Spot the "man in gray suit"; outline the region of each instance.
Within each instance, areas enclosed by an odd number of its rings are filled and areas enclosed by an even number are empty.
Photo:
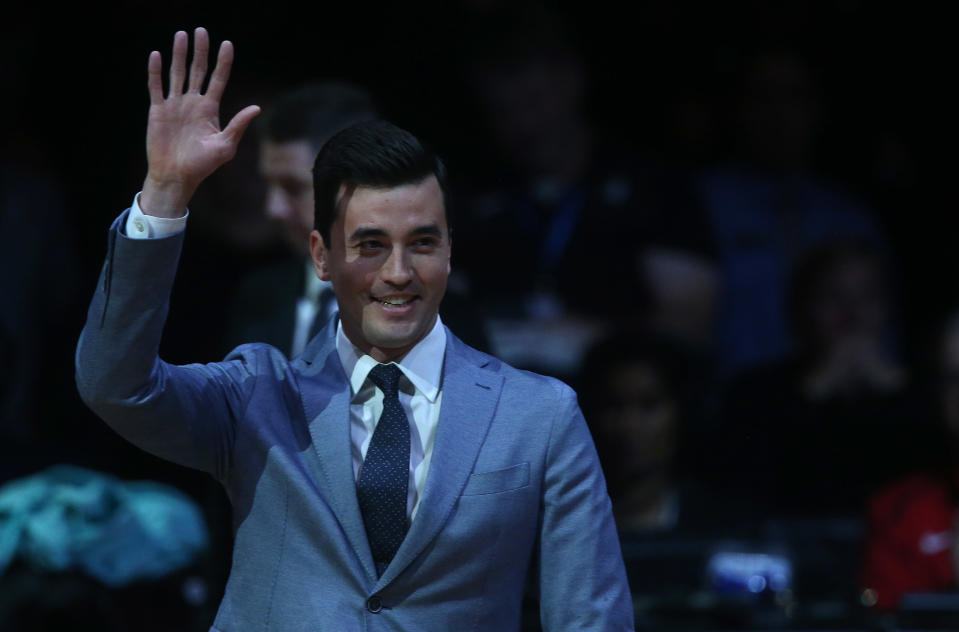
[[[314,165],[316,219],[309,246],[317,274],[332,283],[340,310],[294,361],[264,343],[243,345],[220,363],[174,366],[156,356],[182,239],[187,202],[201,181],[232,156],[240,137],[259,109],[244,108],[220,131],[217,112],[232,60],[232,46],[224,41],[206,93],[202,93],[209,44],[206,32],[197,28],[192,66],[186,71],[187,34],[179,32],[174,39],[169,94],[163,97],[160,53],[151,53],[149,68],[148,174],[142,192],[111,227],[109,252],[77,349],[77,383],[84,400],[119,433],[155,455],[211,473],[223,484],[233,504],[235,541],[231,575],[212,630],[227,632],[251,630],[483,630],[501,632],[519,629],[522,595],[528,572],[537,578],[542,626],[547,630],[633,630],[631,602],[605,484],[593,444],[571,389],[556,380],[517,370],[460,342],[440,321],[437,313],[451,267],[444,165],[409,133],[382,121],[357,125],[330,138]]]

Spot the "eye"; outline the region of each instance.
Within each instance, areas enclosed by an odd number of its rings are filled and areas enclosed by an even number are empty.
[[[357,243],[354,247],[362,254],[374,254],[380,251],[384,246],[381,241],[373,239],[369,239]]]
[[[415,240],[411,244],[413,249],[418,252],[422,252],[431,251],[438,247],[440,241],[435,237],[429,236],[427,237],[422,237]]]

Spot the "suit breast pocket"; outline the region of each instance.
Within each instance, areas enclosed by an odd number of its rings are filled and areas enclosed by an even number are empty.
[[[528,461],[506,468],[487,472],[475,473],[470,476],[462,496],[468,496],[492,494],[518,489],[529,485],[530,467]]]

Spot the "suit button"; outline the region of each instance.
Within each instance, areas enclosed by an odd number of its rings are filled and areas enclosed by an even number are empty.
[[[369,597],[366,603],[366,607],[369,612],[374,614],[379,613],[382,609],[382,604],[381,599],[378,595],[374,595]]]

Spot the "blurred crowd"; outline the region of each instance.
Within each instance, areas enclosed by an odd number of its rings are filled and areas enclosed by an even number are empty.
[[[266,107],[234,160],[209,180],[191,205],[190,225],[161,354],[169,362],[213,361],[245,341],[265,341],[294,356],[336,307],[328,287],[313,276],[305,248],[312,221],[311,165],[328,136],[356,121],[383,116],[410,128],[447,156],[452,183],[453,277],[440,316],[456,335],[516,366],[559,377],[575,387],[600,455],[621,536],[639,625],[647,629],[947,628],[959,615],[959,299],[951,222],[936,214],[956,198],[941,178],[907,97],[879,103],[902,85],[882,79],[894,54],[839,55],[838,36],[818,21],[891,25],[892,18],[860,3],[745,3],[720,19],[712,7],[697,21],[683,14],[691,4],[647,3],[638,16],[660,44],[677,37],[673,49],[637,42],[635,49],[662,59],[605,64],[604,51],[625,51],[602,38],[629,39],[631,29],[562,5],[472,0],[434,19],[445,34],[422,82],[445,95],[408,94],[375,73],[319,73],[307,64],[292,69],[296,81],[235,79],[227,106],[258,102]],[[112,202],[137,191],[132,165],[96,180],[99,191],[68,178],[15,120],[37,120],[17,101],[4,103],[0,189],[0,485],[64,463],[128,478],[158,481],[182,490],[202,509],[210,546],[171,574],[107,587],[78,568],[56,569],[13,555],[0,581],[0,631],[54,629],[80,618],[99,630],[206,630],[228,572],[231,525],[228,502],[212,480],[146,455],[125,444],[80,404],[72,379],[72,353],[105,242]],[[36,46],[29,33],[0,42],[4,55]],[[3,67],[3,83],[27,82],[27,65]],[[750,35],[733,44],[709,31],[708,17],[729,36]],[[133,95],[111,105],[142,113]],[[111,130],[98,155],[122,145]],[[238,67],[258,54],[238,44]],[[818,47],[810,30],[833,43]]]

